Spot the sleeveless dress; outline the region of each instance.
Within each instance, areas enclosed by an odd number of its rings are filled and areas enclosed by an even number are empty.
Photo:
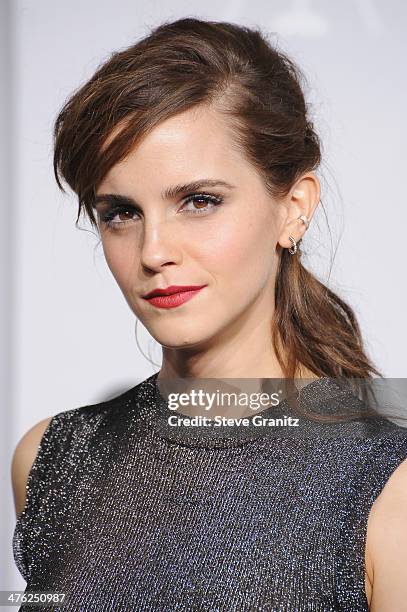
[[[43,436],[28,478],[25,508],[17,520],[12,543],[16,565],[27,583],[26,590],[65,593],[69,603],[64,607],[54,602],[35,609],[76,612],[131,611],[185,611],[360,612],[368,610],[365,588],[364,568],[367,519],[372,505],[396,467],[407,457],[407,430],[386,420],[375,434],[367,430],[364,423],[355,421],[334,425],[333,435],[271,436],[229,436],[190,434],[178,439],[160,425],[168,407],[159,392],[156,373],[114,399],[58,413],[51,420]],[[358,400],[350,391],[342,391],[335,380],[324,376],[303,387],[299,401],[312,406],[334,400],[350,410]],[[32,610],[24,603],[19,610]]]

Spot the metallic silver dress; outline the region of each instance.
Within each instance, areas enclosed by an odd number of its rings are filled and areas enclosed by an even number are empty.
[[[14,561],[27,583],[26,591],[66,593],[67,606],[51,605],[34,608],[23,605],[20,610],[65,610],[70,612],[135,611],[188,611],[360,612],[368,610],[364,587],[364,562],[367,519],[371,506],[395,468],[407,457],[407,430],[388,421],[378,435],[366,434],[358,422],[336,425],[336,435],[272,436],[220,436],[191,433],[179,440],[161,425],[167,407],[158,390],[157,373],[113,399],[55,414],[44,434],[28,480],[26,507],[17,520],[13,538]],[[317,405],[338,393],[335,380],[325,377],[314,381],[302,390],[302,401]],[[339,393],[341,405],[351,409],[355,400],[353,394]]]

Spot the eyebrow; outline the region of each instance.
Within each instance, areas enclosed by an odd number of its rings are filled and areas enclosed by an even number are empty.
[[[232,190],[236,186],[219,179],[198,179],[198,180],[188,183],[168,187],[161,193],[161,197],[163,200],[173,198],[181,194],[191,192],[195,192],[204,187],[209,187],[222,186]],[[98,203],[104,203],[129,205],[139,209],[140,208],[136,201],[131,197],[118,194],[99,194],[94,199],[94,206]]]

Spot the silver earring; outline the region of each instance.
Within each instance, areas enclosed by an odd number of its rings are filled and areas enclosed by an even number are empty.
[[[302,220],[304,224],[305,224],[307,229],[309,228],[309,221],[305,215],[301,215],[297,218],[301,220]]]
[[[301,238],[297,243],[295,240],[292,236],[289,236],[289,238],[293,244],[293,246],[288,249],[290,254],[293,255],[297,252],[297,244],[300,242]],[[300,220],[306,225],[306,229],[310,228],[309,227],[309,223],[310,223],[306,216],[307,215],[301,215],[297,218]]]
[[[293,245],[293,247],[290,247],[288,250],[291,255],[294,255],[297,251],[297,243],[293,237],[291,236],[287,237],[292,241]]]

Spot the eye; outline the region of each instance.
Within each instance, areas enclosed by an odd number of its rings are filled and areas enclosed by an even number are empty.
[[[100,217],[101,221],[105,224],[107,228],[111,228],[115,229],[119,226],[121,227],[130,223],[133,223],[135,219],[134,216],[139,214],[131,207],[125,206],[116,206],[104,213],[100,213]],[[115,218],[122,215],[124,216],[127,215],[131,217],[123,220],[115,220]]]
[[[186,198],[184,205],[191,203],[194,205],[199,204],[198,208],[188,210],[184,209],[181,214],[206,214],[215,207],[221,205],[223,201],[222,197],[218,195],[202,194],[194,194]],[[213,205],[208,208],[208,204]]]
[[[105,212],[100,212],[99,217],[107,229],[117,230],[127,226],[136,222],[140,217],[139,213],[131,206],[120,205],[113,207]],[[186,198],[181,209],[181,214],[198,215],[204,215],[209,214],[212,209],[222,204],[223,200],[223,196],[211,194],[198,193],[190,195]],[[198,205],[198,208],[187,209],[185,205]],[[125,218],[120,220],[120,216]]]

